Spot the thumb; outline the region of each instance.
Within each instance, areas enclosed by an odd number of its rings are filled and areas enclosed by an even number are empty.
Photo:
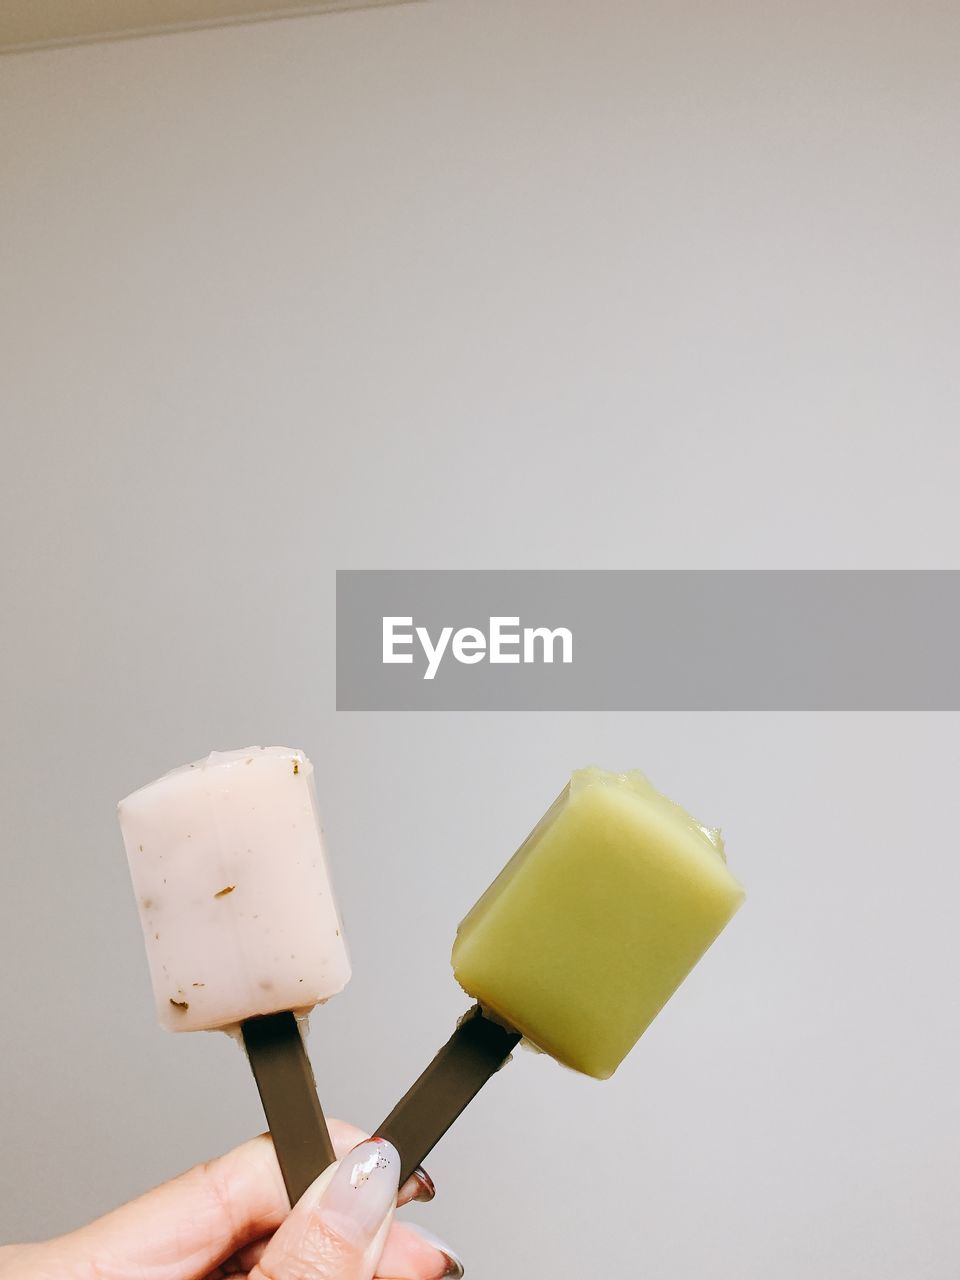
[[[312,1184],[274,1236],[248,1280],[372,1280],[396,1207],[401,1160],[394,1146],[378,1138],[360,1144]]]

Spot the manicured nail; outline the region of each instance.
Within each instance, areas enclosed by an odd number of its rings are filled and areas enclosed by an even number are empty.
[[[443,1280],[449,1276],[457,1280],[465,1275],[463,1263],[458,1254],[438,1236],[418,1224],[406,1223],[406,1228],[414,1232],[443,1256],[446,1262],[446,1269],[430,1280]]]
[[[411,1202],[428,1203],[436,1197],[436,1187],[426,1170],[418,1166],[403,1185],[398,1198],[398,1206],[400,1207]]]
[[[323,1194],[316,1211],[317,1218],[343,1239],[364,1251],[374,1240],[396,1201],[401,1163],[398,1152],[389,1142],[378,1139],[362,1142],[344,1158]]]

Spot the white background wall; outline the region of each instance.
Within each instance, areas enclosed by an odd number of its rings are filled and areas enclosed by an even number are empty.
[[[167,1037],[157,1029],[112,805],[126,790],[207,749],[271,740],[304,746],[315,759],[357,977],[316,1020],[310,1044],[329,1111],[373,1125],[424,1064],[463,1006],[446,965],[453,927],[577,764],[638,765],[706,820],[720,823],[751,902],[613,1081],[601,1086],[525,1056],[492,1085],[430,1161],[441,1195],[416,1214],[462,1250],[471,1277],[640,1275],[646,1280],[953,1280],[957,1271],[958,1094],[956,716],[339,715],[333,711],[332,628],[334,567],[948,567],[957,563],[958,10],[952,4],[494,0],[434,3],[21,56],[0,61],[0,351],[2,382],[2,941],[5,1046],[0,1062],[0,1229],[8,1239],[62,1230],[261,1127],[256,1095],[233,1045],[220,1036]]]

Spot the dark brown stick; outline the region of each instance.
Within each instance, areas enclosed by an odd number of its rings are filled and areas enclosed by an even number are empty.
[[[395,1145],[401,1156],[401,1185],[428,1154],[482,1087],[507,1061],[522,1036],[484,1017],[478,1005],[460,1023],[454,1034],[375,1133]]]
[[[314,1075],[293,1013],[283,1012],[249,1019],[242,1024],[242,1034],[275,1148],[291,1206],[296,1202],[307,1188],[336,1158],[317,1093]]]

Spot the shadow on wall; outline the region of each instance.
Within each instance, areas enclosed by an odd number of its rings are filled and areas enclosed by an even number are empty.
[[[312,0],[308,4],[287,0],[194,0],[186,4],[181,0],[91,0],[81,5],[72,0],[34,0],[30,3],[16,3],[0,6],[0,52],[7,53],[102,40],[109,40],[230,24],[254,22],[410,2],[414,0]]]

